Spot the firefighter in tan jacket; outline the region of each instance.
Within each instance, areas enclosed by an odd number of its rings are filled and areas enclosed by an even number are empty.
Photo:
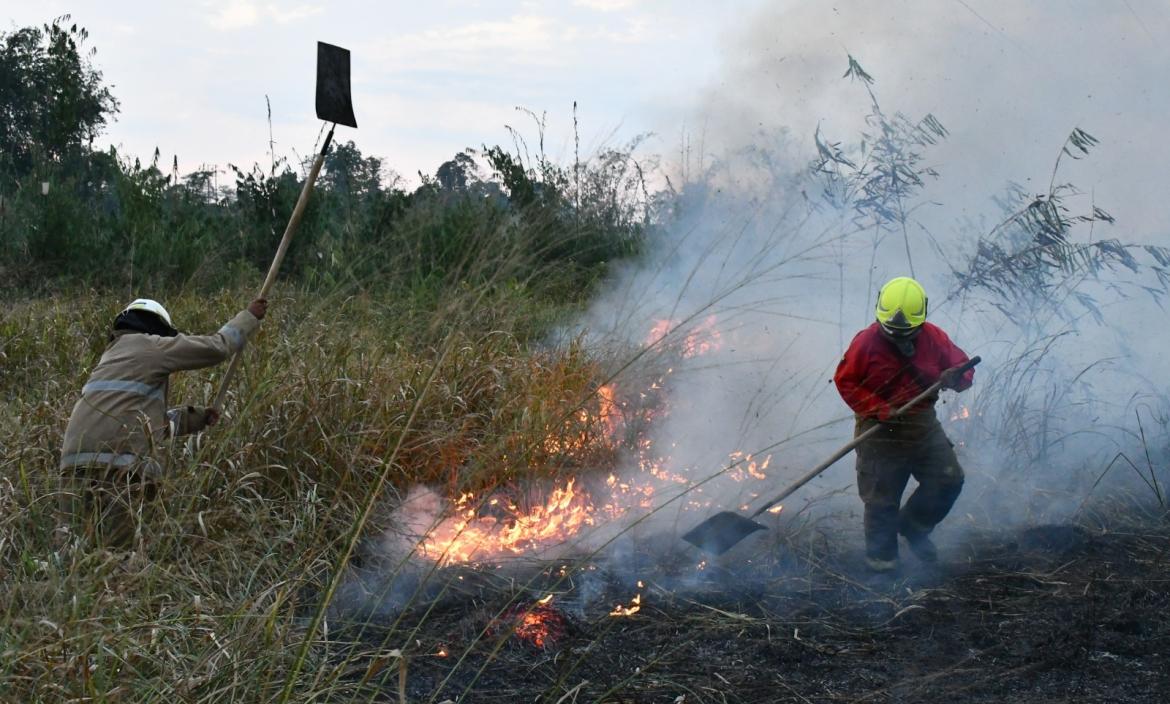
[[[167,409],[168,376],[173,372],[214,366],[242,350],[248,337],[258,328],[268,306],[264,299],[255,300],[213,335],[197,336],[177,333],[165,308],[154,300],[137,299],[121,312],[114,323],[109,344],[75,404],[64,437],[60,465],[64,481],[61,505],[74,524],[100,545],[126,545],[134,533],[135,515],[155,494],[155,482],[163,471],[155,452],[171,437],[199,432],[219,420],[216,409],[185,406]]]

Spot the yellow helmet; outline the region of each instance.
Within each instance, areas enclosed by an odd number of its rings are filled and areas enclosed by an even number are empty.
[[[905,336],[916,332],[925,321],[927,316],[928,300],[924,288],[914,279],[907,277],[897,277],[886,283],[879,292],[875,313],[876,320],[887,333],[897,336]]]

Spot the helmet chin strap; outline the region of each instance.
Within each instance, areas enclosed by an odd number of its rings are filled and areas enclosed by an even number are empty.
[[[912,357],[915,353],[915,346],[913,338],[909,339],[896,339],[892,340],[898,351],[905,357]]]
[[[883,337],[896,347],[899,353],[906,357],[913,357],[915,353],[915,345],[914,341],[917,336],[917,331],[907,335],[895,335],[886,330],[884,326],[881,329]]]

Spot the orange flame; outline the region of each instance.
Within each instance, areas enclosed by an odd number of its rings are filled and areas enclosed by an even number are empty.
[[[639,612],[641,608],[641,595],[637,594],[631,599],[629,607],[625,607],[620,604],[617,605],[614,610],[608,614],[612,617],[629,617]]]
[[[679,345],[679,349],[684,358],[690,358],[704,355],[723,348],[722,334],[716,328],[717,319],[716,315],[709,315],[702,322],[687,330]],[[652,326],[644,342],[646,348],[665,341],[674,332],[685,325],[685,321],[663,319],[655,322]]]
[[[668,451],[658,449],[651,434],[626,439],[626,429],[641,428],[663,419],[670,409],[658,404],[671,368],[639,393],[622,396],[614,383],[602,385],[596,390],[596,400],[583,405],[560,433],[552,432],[542,442],[547,453],[586,457],[582,453],[595,448],[631,450],[637,471],[624,475],[613,473],[588,485],[574,477],[555,484],[548,495],[529,503],[505,494],[481,496],[465,493],[449,504],[433,493],[420,509],[406,509],[402,523],[423,536],[417,547],[418,553],[444,566],[462,563],[489,563],[524,554],[539,554],[569,541],[586,528],[613,522],[633,512],[640,513],[655,509],[657,490],[667,487],[686,487],[693,481],[684,472],[668,468],[672,461]],[[714,316],[709,316],[682,335],[679,350],[684,358],[719,350],[723,341]],[[728,476],[732,481],[766,480],[771,455],[760,458],[739,451],[732,453]],[[698,487],[679,504],[684,510],[707,510],[715,503]],[[680,323],[661,319],[652,328],[646,344],[654,344],[673,332]],[[636,407],[628,405],[629,398],[642,399]],[[639,608],[640,595],[626,610]],[[537,603],[542,607],[548,605],[551,594]]]
[[[664,339],[674,326],[674,323],[668,319],[662,319],[653,324],[645,340],[644,346],[649,347]]]
[[[569,479],[564,487],[555,488],[544,503],[525,513],[512,504],[508,506],[508,520],[502,521],[493,516],[478,516],[470,495],[466,495],[456,502],[456,513],[427,533],[420,546],[420,553],[438,560],[443,565],[485,560],[539,550],[561,542],[587,525],[593,525],[596,511],[588,496],[575,488],[575,479]]]
[[[518,607],[505,616],[497,628],[510,628],[515,636],[539,648],[544,648],[552,645],[566,634],[566,625],[564,617],[554,609],[548,606],[537,604],[530,608]]]
[[[599,404],[598,419],[602,425],[607,439],[612,443],[617,442],[620,419],[620,409],[615,401],[615,386],[610,384],[600,386],[598,390]]]

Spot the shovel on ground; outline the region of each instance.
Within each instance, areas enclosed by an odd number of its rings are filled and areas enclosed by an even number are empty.
[[[812,480],[871,436],[878,432],[883,426],[879,424],[870,428],[839,449],[831,456],[788,487],[748,517],[729,511],[721,512],[712,516],[681,537],[705,552],[721,555],[749,535],[767,527],[753,520]],[[942,388],[942,380],[936,382],[892,414],[891,418],[897,418]],[[982,360],[977,356],[955,369],[961,374],[972,368]]]
[[[356,128],[350,88],[350,52],[346,49],[318,41],[315,107],[317,118],[332,124],[320,151],[316,156],[285,230],[265,280],[256,298],[266,298],[275,280],[292,238],[299,225],[332,140],[335,126],[340,125]],[[212,403],[213,409],[221,410],[228,386],[235,375],[241,355],[235,354],[232,359]]]

